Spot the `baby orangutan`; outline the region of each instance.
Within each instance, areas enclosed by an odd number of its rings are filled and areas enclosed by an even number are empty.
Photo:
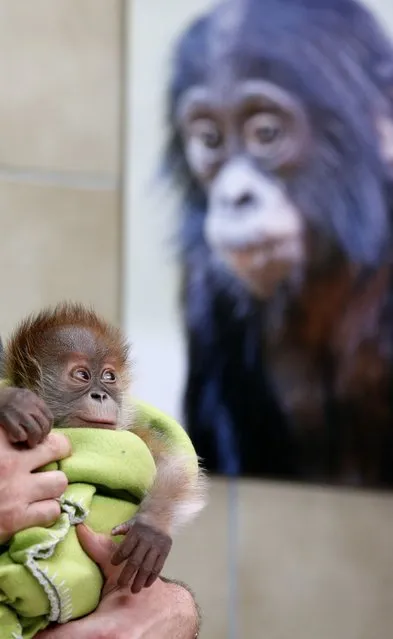
[[[0,389],[0,425],[4,427],[11,443],[24,442],[32,448],[43,440],[53,427],[81,427],[131,430],[145,441],[156,463],[157,471],[153,486],[143,500],[135,517],[114,529],[111,534],[126,536],[111,560],[114,565],[125,564],[117,583],[122,586],[132,582],[131,589],[134,593],[152,585],[162,569],[172,544],[172,535],[175,528],[188,521],[204,507],[203,472],[190,470],[190,459],[171,449],[169,441],[151,428],[135,426],[125,400],[130,382],[129,348],[120,331],[99,318],[94,312],[76,304],[62,304],[25,320],[16,331],[5,348],[4,357],[5,376],[11,385]]]

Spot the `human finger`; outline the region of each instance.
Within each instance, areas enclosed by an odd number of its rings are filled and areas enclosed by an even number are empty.
[[[33,474],[29,482],[29,503],[59,498],[66,490],[68,483],[67,476],[61,471],[50,471],[46,472],[42,472]]]
[[[45,527],[51,525],[57,520],[61,513],[60,504],[55,500],[46,500],[29,504],[26,510],[23,523],[23,528],[27,528],[35,526],[40,526]]]
[[[110,559],[117,545],[108,537],[102,534],[96,533],[84,524],[79,524],[76,529],[79,541],[82,547],[89,556],[101,569],[105,577],[109,577],[114,570],[111,566]]]
[[[49,463],[68,457],[71,453],[71,444],[67,437],[59,433],[55,433],[51,432],[45,440],[34,449],[20,451],[20,455],[24,455],[24,466],[29,470],[35,470]]]

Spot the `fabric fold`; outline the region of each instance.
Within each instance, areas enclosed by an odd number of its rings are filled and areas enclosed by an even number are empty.
[[[55,524],[48,528],[35,527],[19,532],[11,539],[6,550],[0,557],[0,639],[30,639],[51,622],[64,623],[92,612],[98,604],[103,581],[100,570],[82,549],[79,543],[75,527],[79,523],[85,522],[98,532],[109,534],[113,527],[133,517],[140,501],[153,482],[155,475],[155,464],[150,452],[141,439],[127,431],[118,431],[70,428],[62,431],[72,442],[73,456],[47,467],[43,471],[56,468],[65,472],[70,483],[61,500],[61,514]],[[122,498],[117,497],[120,490]]]

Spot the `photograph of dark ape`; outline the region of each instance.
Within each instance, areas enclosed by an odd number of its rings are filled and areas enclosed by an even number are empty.
[[[211,473],[274,478],[363,487],[391,487],[393,483],[393,423],[391,373],[393,357],[392,254],[393,176],[393,46],[368,8],[352,0],[231,0],[218,4],[184,30],[173,49],[171,75],[168,86],[170,133],[164,168],[182,197],[178,234],[183,277],[181,303],[187,346],[187,378],[184,390],[184,422],[206,467]]]

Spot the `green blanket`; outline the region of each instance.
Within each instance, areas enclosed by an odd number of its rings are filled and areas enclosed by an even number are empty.
[[[16,533],[0,555],[0,639],[30,639],[52,621],[64,623],[92,612],[98,604],[103,581],[100,570],[81,548],[74,525],[85,521],[94,531],[109,534],[114,526],[125,521],[134,515],[142,498],[153,482],[156,470],[153,458],[143,441],[131,432],[75,428],[62,431],[71,439],[73,452],[69,458],[48,466],[43,471],[56,468],[65,472],[70,483],[61,501],[61,516],[51,528],[32,528]],[[146,421],[170,438],[174,446],[191,455],[190,472],[197,468],[197,458],[186,432],[175,422],[147,404],[139,402],[137,416],[139,422]]]

